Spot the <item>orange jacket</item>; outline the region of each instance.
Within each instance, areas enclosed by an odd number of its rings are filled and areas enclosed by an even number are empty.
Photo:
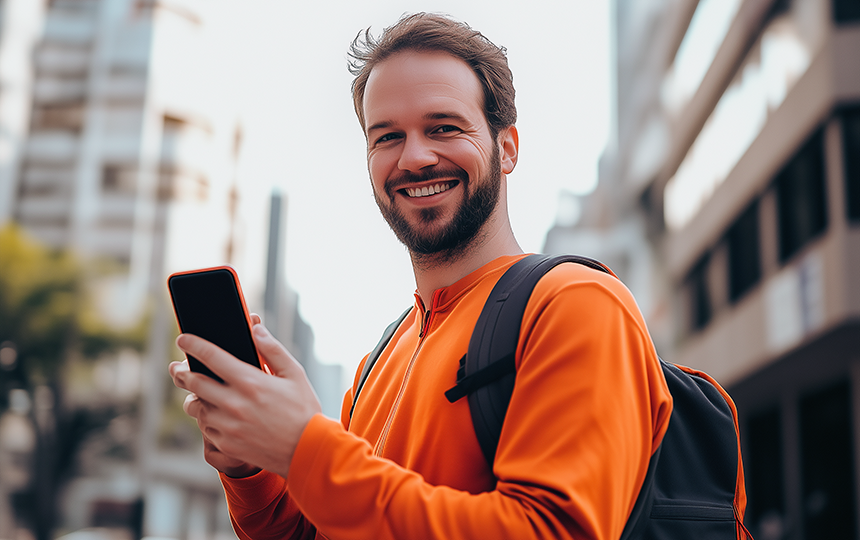
[[[346,393],[340,424],[317,414],[309,423],[298,444],[287,480],[265,471],[244,480],[222,477],[236,533],[241,538],[417,539],[536,538],[618,539],[634,503],[652,453],[657,449],[668,424],[672,402],[645,323],[629,291],[616,278],[573,263],[553,268],[538,284],[526,309],[516,357],[517,378],[493,467],[487,465],[474,433],[466,398],[449,404],[443,392],[454,385],[460,357],[465,353],[473,326],[493,285],[519,256],[499,258],[448,287],[435,291],[429,311],[419,301],[389,343],[363,387],[350,424],[349,416],[353,390]]]

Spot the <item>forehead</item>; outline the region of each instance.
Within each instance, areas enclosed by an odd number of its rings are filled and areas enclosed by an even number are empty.
[[[483,117],[483,93],[479,80],[468,64],[462,60],[444,52],[403,51],[391,56],[374,67],[368,78],[363,101],[367,126],[380,122],[392,122],[405,113],[431,114],[449,109],[460,114],[477,114]]]

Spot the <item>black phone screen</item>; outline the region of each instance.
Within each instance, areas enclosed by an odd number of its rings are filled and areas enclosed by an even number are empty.
[[[246,313],[234,275],[230,270],[221,268],[197,272],[174,275],[169,278],[168,284],[180,330],[184,333],[194,334],[215,344],[237,358],[256,367],[260,367],[256,349],[252,338]],[[223,381],[197,359],[187,355],[191,371],[203,373],[220,381]]]

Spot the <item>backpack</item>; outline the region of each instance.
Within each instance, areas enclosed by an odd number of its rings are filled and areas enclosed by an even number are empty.
[[[724,389],[706,373],[659,360],[674,403],[671,419],[661,445],[651,458],[645,479],[620,540],[709,539],[753,539],[743,523],[746,499],[737,415],[734,403]],[[460,359],[456,385],[445,393],[451,403],[468,396],[471,417],[478,440],[488,463],[492,466],[502,427],[515,382],[515,354],[524,310],[534,287],[542,276],[552,268],[564,262],[578,263],[602,272],[611,273],[603,264],[589,258],[571,255],[530,255],[511,266],[493,288],[476,323],[466,355]],[[365,363],[353,400],[352,409],[372,367],[410,309],[388,327]]]

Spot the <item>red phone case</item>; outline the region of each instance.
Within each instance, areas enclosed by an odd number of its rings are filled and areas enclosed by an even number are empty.
[[[219,266],[175,272],[168,276],[167,281],[168,291],[172,296],[172,292],[170,286],[170,280],[175,277],[185,275],[201,273],[219,270],[224,270],[229,271],[232,275],[243,311],[245,319],[249,329],[253,328],[249,313],[237,272],[230,266],[224,265]],[[270,370],[257,350],[257,359],[261,368],[271,374]],[[177,324],[179,327],[179,317],[176,311],[175,303],[171,302]],[[182,330],[180,325],[180,332]]]

